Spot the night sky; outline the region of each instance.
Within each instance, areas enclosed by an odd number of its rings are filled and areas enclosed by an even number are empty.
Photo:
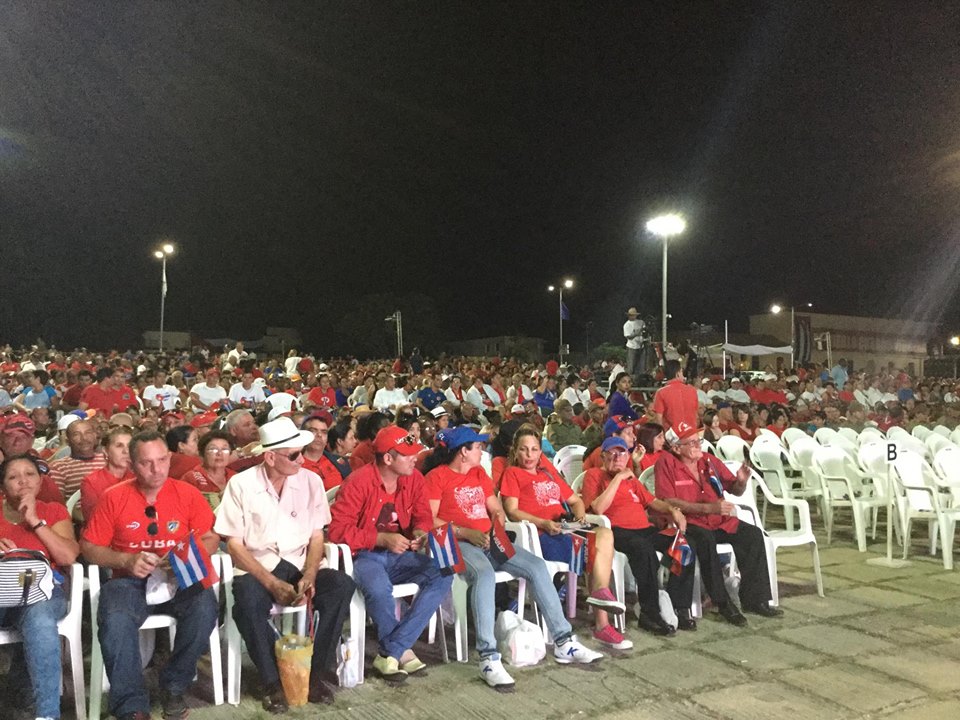
[[[659,317],[661,245],[642,230],[644,221],[663,209],[683,212],[689,227],[670,250],[671,328],[697,321],[746,329],[746,316],[779,303],[813,302],[817,311],[933,319],[957,331],[960,191],[960,6],[951,2],[717,3],[443,3],[1,3],[0,13],[0,341],[127,347],[158,324],[160,268],[151,251],[166,237],[179,247],[168,268],[167,328],[212,336],[259,337],[267,325],[297,325],[312,348],[324,354],[351,351],[350,318],[371,317],[396,304],[411,318],[406,344],[506,333],[534,334],[556,344],[557,308],[545,286],[569,275],[578,286],[564,297],[572,315],[564,330],[575,351],[584,348],[586,322],[592,322],[591,341],[618,340],[626,307]]]

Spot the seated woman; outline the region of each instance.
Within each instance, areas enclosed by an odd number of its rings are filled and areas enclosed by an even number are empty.
[[[470,603],[476,629],[476,641],[480,659],[480,674],[487,684],[500,692],[512,692],[515,682],[503,667],[494,637],[495,605],[495,572],[501,570],[526,579],[554,640],[554,658],[559,663],[591,663],[604,657],[581,644],[573,634],[543,560],[518,547],[513,556],[504,560],[502,555],[490,553],[490,537],[493,520],[503,522],[504,514],[489,477],[480,466],[481,453],[488,438],[468,427],[461,426],[438,432],[435,450],[427,467],[432,467],[426,477],[427,493],[436,528],[452,523],[466,567],[463,577],[470,586]]]
[[[756,437],[756,427],[754,424],[749,406],[745,405],[739,405],[734,408],[734,423],[729,430],[727,434],[740,437],[749,444],[752,444]]]
[[[504,509],[511,520],[531,522],[538,528],[542,553],[545,560],[567,562],[571,559],[573,540],[571,536],[561,532],[561,520],[570,514],[576,522],[582,522],[586,512],[584,503],[578,495],[572,491],[552,464],[542,456],[539,433],[534,426],[527,424],[519,428],[514,437],[510,457],[510,464],[503,474],[500,494]],[[625,608],[615,597],[609,588],[614,552],[612,532],[606,528],[595,528],[595,556],[591,572],[591,593],[586,602],[594,606],[594,638],[615,649],[622,650],[633,648],[633,643],[625,638],[609,621],[608,612],[623,613]]]
[[[219,505],[228,481],[236,472],[228,467],[231,460],[231,454],[235,447],[233,437],[225,431],[214,430],[207,433],[200,439],[198,448],[202,463],[187,471],[180,480],[195,486],[207,500],[212,509],[216,510]]]
[[[109,488],[121,482],[132,479],[134,476],[131,470],[128,446],[133,434],[130,428],[120,426],[111,430],[104,436],[102,443],[107,461],[106,466],[89,474],[82,480],[80,488],[80,506],[83,519],[91,517],[98,501]]]
[[[708,410],[703,414],[704,439],[708,440],[714,447],[724,433],[721,427],[721,420],[719,414],[716,410]]]
[[[664,450],[665,441],[664,428],[659,424],[650,422],[637,427],[636,431],[637,445],[642,446],[645,451],[639,463],[639,468],[641,472],[655,465]]]
[[[4,498],[0,520],[0,551],[22,548],[43,552],[55,570],[62,572],[76,560],[80,550],[65,506],[59,503],[48,503],[36,500],[41,484],[41,474],[46,472],[46,466],[30,455],[13,455],[0,464],[0,476]],[[61,579],[54,587],[51,598],[22,607],[0,609],[0,626],[15,627],[23,637],[25,657],[36,718],[53,720],[60,717],[60,693],[61,647],[57,623],[65,615],[67,602]]]
[[[641,611],[638,627],[658,635],[674,635],[674,628],[664,621],[660,613],[658,579],[659,563],[656,552],[666,552],[673,540],[673,536],[663,534],[650,523],[646,510],[652,510],[668,516],[682,533],[687,527],[684,514],[664,501],[657,499],[642,485],[629,467],[630,449],[622,438],[612,437],[604,441],[602,448],[602,467],[591,469],[584,479],[582,499],[593,511],[607,516],[611,521],[616,549],[626,554],[636,581]],[[682,630],[696,630],[696,623],[691,614],[694,562],[682,568],[680,575],[671,573],[666,588],[678,617],[678,627]]]
[[[348,457],[353,451],[357,444],[356,434],[350,420],[341,420],[328,430],[327,437],[327,448],[324,453],[340,474],[341,478],[340,483],[347,479],[352,469]]]
[[[784,431],[789,426],[790,418],[787,410],[782,408],[777,407],[772,410],[769,416],[769,423],[766,428],[781,438]]]
[[[189,470],[201,464],[198,447],[199,435],[196,429],[188,425],[179,424],[166,431],[165,440],[171,453],[169,477],[179,479]]]

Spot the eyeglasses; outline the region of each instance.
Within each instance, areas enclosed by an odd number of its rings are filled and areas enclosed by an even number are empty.
[[[150,536],[156,536],[159,532],[158,522],[156,522],[157,516],[156,506],[150,505],[146,506],[144,511],[147,518],[153,520],[154,522],[149,523],[147,527],[147,531]]]
[[[205,452],[216,455],[226,455],[230,454],[231,450],[227,448],[207,447]]]
[[[274,453],[277,455],[286,459],[290,461],[296,461],[302,454],[302,450],[297,450],[289,455],[285,455],[281,453]]]

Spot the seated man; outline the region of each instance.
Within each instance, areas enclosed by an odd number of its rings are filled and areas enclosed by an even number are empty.
[[[317,474],[303,468],[302,448],[315,439],[312,431],[298,431],[290,418],[279,418],[259,428],[262,463],[230,478],[218,510],[214,530],[227,540],[227,548],[239,573],[233,583],[235,620],[265,688],[263,707],[272,713],[285,712],[288,706],[280,681],[274,650],[275,632],[268,619],[273,603],[290,606],[308,603],[319,614],[315,627],[313,657],[311,665],[309,699],[311,703],[332,703],[334,690],[339,685],[336,673],[336,649],[356,585],[343,572],[319,567],[324,554],[324,527],[331,519],[323,484]]]
[[[743,610],[768,617],[782,616],[782,610],[769,604],[771,597],[765,544],[762,532],[754,525],[739,522],[735,514],[735,505],[723,499],[723,491],[742,496],[750,475],[750,468],[743,464],[735,477],[719,459],[703,453],[698,430],[682,422],[673,432],[676,436],[668,452],[662,454],[655,467],[656,496],[682,511],[687,521],[686,537],[699,559],[704,586],[723,617],[734,625],[743,626],[747,621],[728,598],[716,549],[717,542],[732,544],[741,575],[740,599]]]
[[[373,443],[375,461],[351,472],[348,482],[342,485],[333,508],[329,534],[332,541],[349,545],[354,554],[354,577],[365,598],[367,613],[376,623],[379,641],[379,653],[372,665],[387,682],[398,683],[426,667],[410,649],[451,587],[453,576],[443,576],[430,557],[418,552],[433,524],[433,517],[428,503],[423,475],[414,468],[421,447],[406,431],[397,426],[386,426],[378,432]],[[416,582],[421,589],[402,619],[397,620],[392,592],[394,584]]]
[[[113,570],[113,576],[101,589],[98,612],[99,636],[105,669],[110,683],[110,711],[120,720],[148,720],[151,705],[142,670],[139,647],[139,628],[150,614],[167,614],[177,619],[177,632],[171,656],[159,676],[162,695],[163,717],[169,720],[183,719],[189,714],[183,696],[196,675],[198,658],[206,651],[218,618],[218,603],[213,591],[199,582],[177,592],[170,601],[148,606],[146,597],[147,577],[168,560],[164,556],[192,534],[211,553],[217,549],[218,538],[212,531],[214,516],[207,502],[195,487],[168,477],[170,454],[162,434],[144,431],[130,439],[129,450],[134,478],[111,487],[100,499],[82,534],[81,551],[88,562]]]

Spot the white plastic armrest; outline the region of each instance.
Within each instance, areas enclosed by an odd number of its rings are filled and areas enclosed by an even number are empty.
[[[341,543],[336,546],[339,548],[341,570],[347,575],[352,576],[353,574],[353,570],[352,551],[349,545]]]
[[[610,520],[607,516],[599,514],[585,514],[584,518],[586,522],[592,523],[608,529],[612,527]]]

